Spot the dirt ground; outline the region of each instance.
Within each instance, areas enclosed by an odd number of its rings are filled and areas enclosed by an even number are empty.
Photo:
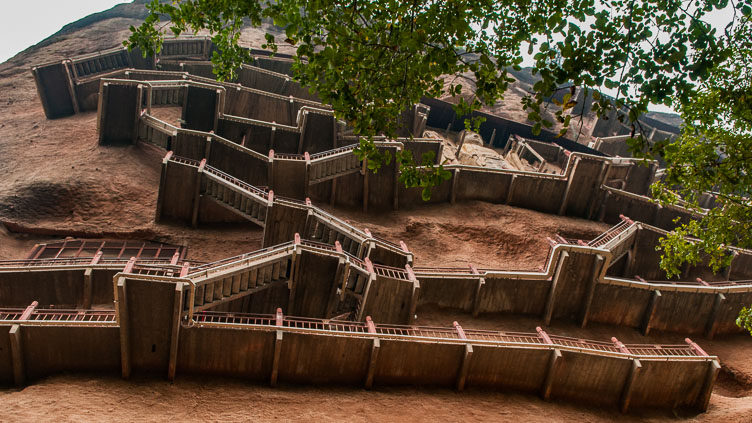
[[[209,261],[260,248],[262,231],[252,226],[222,225],[192,229],[178,224],[154,224],[154,219],[161,153],[145,147],[102,147],[97,145],[95,112],[56,120],[45,119],[29,69],[31,65],[117,46],[135,21],[117,17],[64,36],[44,48],[24,53],[0,65],[0,259],[24,257],[34,243],[67,236],[137,238],[189,246],[189,259]],[[236,380],[184,378],[180,376],[173,385],[156,376],[124,381],[113,375],[60,375],[41,380],[23,389],[0,388],[0,420],[121,421],[207,420],[388,421],[484,420],[517,421],[689,420],[694,421],[752,421],[752,337],[738,336],[715,341],[697,340],[709,353],[719,355],[724,367],[705,415],[676,415],[670,412],[634,413],[624,417],[613,410],[595,409],[582,405],[543,401],[532,395],[470,391],[465,393],[428,389],[362,389],[286,386],[273,389]],[[543,263],[549,249],[545,237],[558,234],[567,238],[591,239],[608,227],[600,224],[485,203],[435,205],[373,216],[353,211],[333,210],[337,215],[392,241],[404,240],[416,255],[417,266],[457,267],[469,264],[506,269],[534,269]],[[417,324],[447,326],[456,320],[469,327],[532,331],[541,322],[533,318],[488,315],[475,320],[464,314],[421,307]],[[631,329],[593,325],[583,329],[571,324],[554,324],[550,332],[592,339],[607,339],[614,335],[624,342],[683,342],[677,334],[656,334],[646,339]],[[244,40],[257,40],[259,35],[245,33]]]

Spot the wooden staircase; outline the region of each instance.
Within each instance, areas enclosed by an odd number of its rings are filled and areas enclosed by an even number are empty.
[[[292,265],[293,248],[289,245],[248,256],[240,256],[234,260],[225,260],[216,264],[203,265],[201,270],[185,276],[192,280],[195,285],[195,294],[192,306],[194,312],[210,309],[220,304],[235,300],[279,284],[287,283],[291,275]],[[191,304],[186,304],[183,311],[188,311]]]
[[[258,225],[265,228],[267,214],[267,209],[271,201],[269,198],[272,194],[268,194],[261,190],[243,182],[207,165],[203,173],[204,177],[201,182],[201,191],[204,196],[212,199],[217,204],[240,215]]]
[[[349,146],[338,149],[310,156],[311,163],[309,185],[315,184],[353,173],[359,172],[361,168],[361,162],[353,152],[355,146]]]

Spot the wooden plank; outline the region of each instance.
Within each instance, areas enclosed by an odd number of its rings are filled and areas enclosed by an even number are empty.
[[[9,332],[13,371],[14,383],[18,386],[23,386],[26,382],[26,376],[22,342],[20,333],[21,329],[20,325],[12,325]]]
[[[173,307],[173,319],[171,331],[169,360],[168,365],[168,373],[167,377],[169,381],[173,381],[175,377],[178,348],[178,339],[180,330],[183,304],[183,290],[184,288],[183,283],[177,283],[175,287]]]

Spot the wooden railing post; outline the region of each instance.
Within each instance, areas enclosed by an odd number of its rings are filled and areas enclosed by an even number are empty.
[[[281,351],[281,346],[283,339],[283,332],[281,329],[283,324],[284,316],[281,308],[277,308],[275,318],[275,326],[279,327],[280,329],[276,330],[276,335],[274,347],[274,353],[272,365],[272,369],[270,379],[270,384],[273,388],[277,385],[279,368],[279,364]]]
[[[547,371],[544,383],[541,389],[541,396],[545,401],[550,399],[553,384],[557,371],[561,364],[561,359],[562,355],[560,350],[556,348],[552,348]],[[536,327],[536,331],[543,340],[544,344],[553,345],[552,341],[546,332],[540,327]]]
[[[467,343],[465,345],[465,351],[461,363],[459,372],[456,381],[456,390],[461,392],[464,388],[466,383],[470,362],[473,352],[473,348],[471,344]],[[458,338],[463,340],[467,340],[466,334],[461,326],[456,321],[452,323],[454,327],[457,332]]]
[[[372,347],[367,370],[364,385],[366,389],[372,389],[373,384],[380,345],[380,341],[378,337],[374,336],[373,339]],[[377,332],[375,326],[370,316],[366,316],[366,324],[369,334],[377,335]]]

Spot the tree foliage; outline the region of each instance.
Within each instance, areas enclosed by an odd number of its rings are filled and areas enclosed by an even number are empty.
[[[679,274],[683,263],[695,264],[705,262],[717,272],[729,266],[733,257],[725,247],[730,246],[752,249],[752,122],[752,23],[748,15],[734,26],[725,44],[727,59],[712,68],[708,77],[689,93],[687,100],[682,103],[681,112],[684,123],[681,135],[676,140],[659,143],[653,149],[667,161],[665,181],[653,185],[653,195],[665,204],[678,203],[697,212],[700,218],[683,224],[662,239],[661,244],[663,251],[661,265],[670,276]],[[702,192],[715,192],[717,206],[707,211],[699,207],[698,198]],[[752,330],[752,310],[745,308],[737,324]]]
[[[175,36],[188,31],[208,30],[221,53],[211,58],[219,78],[232,78],[240,64],[250,59],[248,51],[237,47],[243,22],[258,26],[267,18],[284,31],[283,38],[267,33],[265,47],[276,51],[277,43],[289,43],[297,47],[294,69],[296,79],[318,93],[323,102],[331,105],[337,117],[348,122],[363,139],[357,152],[375,172],[382,162],[392,159],[376,149],[370,137],[378,133],[395,134],[401,112],[419,102],[422,96],[452,95],[459,99],[455,108],[459,116],[501,100],[512,79],[507,70],[520,67],[526,52],[534,57],[533,72],[541,78],[522,101],[536,132],[554,125],[541,111],[541,104],[565,83],[596,91],[595,112],[600,114],[614,105],[597,91],[604,87],[617,91],[616,106],[628,108],[630,117],[635,119],[651,103],[671,104],[674,99],[685,100],[695,80],[705,78],[712,67],[724,58],[714,29],[702,20],[708,12],[728,6],[728,0],[501,0],[404,1],[312,0],[182,0],[164,4],[155,0],[147,6],[152,13],[140,27],[134,29],[127,45],[140,47],[146,54],[159,50],[164,33],[157,23],[167,19]],[[397,156],[404,184],[429,188],[447,177],[439,165],[434,168],[417,167],[409,154]],[[576,103],[567,94],[555,117],[563,126],[562,136],[573,118],[569,111]],[[461,82],[468,78],[474,80],[474,90],[468,93]],[[467,118],[466,127],[477,129],[482,120]],[[642,149],[643,138],[635,137],[636,150]]]

